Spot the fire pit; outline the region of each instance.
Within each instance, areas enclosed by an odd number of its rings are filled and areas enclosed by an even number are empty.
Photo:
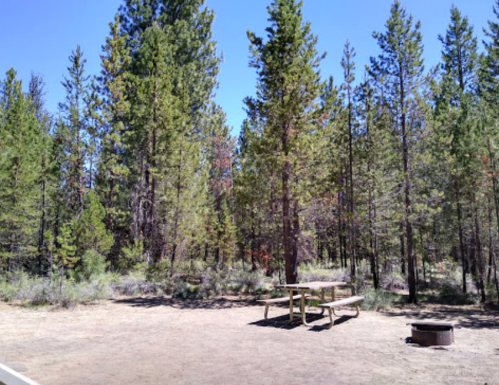
[[[434,322],[415,322],[410,324],[412,327],[412,342],[425,346],[446,345],[451,345],[454,341],[454,326],[452,323]]]

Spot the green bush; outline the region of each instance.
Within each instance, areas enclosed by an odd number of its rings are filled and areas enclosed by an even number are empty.
[[[171,273],[171,269],[170,264],[166,259],[158,263],[148,265],[146,269],[146,277],[145,277],[147,281],[156,283],[160,282],[164,282],[170,279]]]
[[[173,298],[188,299],[200,299],[205,298],[209,296],[207,291],[200,285],[193,285],[186,282],[180,281],[177,285],[176,289],[172,295]]]
[[[361,303],[361,307],[366,310],[377,311],[381,309],[387,309],[393,306],[393,296],[388,292],[382,289],[366,288],[360,293],[366,298]]]
[[[487,283],[486,286],[487,300],[491,302],[496,302],[498,299],[496,287],[494,282],[493,279],[491,283]]]
[[[230,271],[229,276],[230,285],[233,290],[237,292],[256,293],[260,292],[265,291],[266,287],[265,276],[261,270],[250,271],[252,270],[246,270],[241,267],[241,268]]]
[[[114,279],[109,276],[104,275],[97,277],[90,282],[86,281],[78,282],[73,279],[64,279],[61,287],[58,282],[52,282],[47,278],[30,277],[25,273],[18,271],[10,282],[5,279],[0,282],[0,298],[8,302],[18,301],[24,304],[33,305],[53,305],[61,307],[71,308],[75,306],[79,303],[91,302],[100,299],[105,299],[112,298],[114,294],[110,282]]]
[[[381,281],[381,287],[385,290],[392,291],[390,290],[399,289],[403,289],[401,290],[407,289],[407,286],[405,278],[399,273],[397,272],[392,272],[382,276]]]
[[[478,296],[474,294],[470,293],[462,293],[460,288],[447,282],[443,284],[441,288],[438,296],[439,302],[446,304],[455,305],[471,305],[478,304],[480,300]]]
[[[318,264],[312,263],[305,263],[300,266],[298,277],[299,282],[327,281],[350,282],[350,273],[349,269],[345,268],[327,268]]]
[[[87,250],[83,256],[81,260],[81,264],[77,270],[77,276],[79,280],[90,280],[96,276],[103,275],[109,263],[104,259],[106,257],[94,250]]]

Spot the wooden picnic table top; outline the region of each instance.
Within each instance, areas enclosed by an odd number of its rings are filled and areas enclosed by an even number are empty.
[[[292,284],[277,285],[274,287],[278,288],[291,290],[290,289],[313,290],[323,289],[348,285],[344,282],[333,282],[317,281],[315,282],[308,282],[304,283]]]

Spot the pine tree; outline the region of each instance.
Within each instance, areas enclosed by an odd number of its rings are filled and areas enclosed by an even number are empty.
[[[59,287],[60,294],[62,294],[62,290],[65,273],[67,270],[72,268],[79,259],[79,258],[75,256],[77,248],[74,244],[76,238],[72,232],[72,228],[71,224],[64,224],[60,230],[60,234],[57,238],[57,242],[58,246],[55,250],[54,257],[54,261],[55,265],[59,268],[60,272],[60,276]],[[49,241],[52,235],[48,234]]]
[[[348,133],[348,205],[349,241],[350,268],[352,281],[355,281],[356,261],[356,240],[354,224],[354,202],[353,161],[353,151],[354,129],[355,122],[353,98],[355,91],[353,84],[355,80],[355,63],[353,60],[356,55],[354,48],[350,46],[350,42],[347,40],[344,49],[341,63],[344,74],[344,89],[346,93],[345,100],[347,104],[346,108]]]
[[[122,36],[118,16],[116,16],[115,22],[110,24],[110,35],[106,39],[106,44],[103,48],[104,54],[101,58],[101,74],[99,78],[101,95],[103,96],[102,117],[104,121],[100,135],[100,154],[97,169],[97,181],[96,188],[106,209],[107,217],[106,221],[108,230],[111,230],[116,239],[122,239],[126,237],[128,221],[127,198],[126,184],[129,173],[129,167],[124,156],[126,152],[125,146],[127,138],[125,136],[126,124],[129,119],[130,105],[128,90],[131,84],[131,77],[127,72],[131,59],[126,44],[126,36]],[[115,250],[110,257],[115,263],[118,256],[119,250]],[[120,243],[116,242],[114,247],[119,249]]]
[[[210,165],[208,185],[208,189],[212,204],[214,221],[210,225],[216,232],[214,252],[215,260],[218,266],[229,263],[233,255],[233,247],[230,246],[234,241],[234,233],[232,211],[233,184],[232,167],[232,160],[234,145],[225,121],[225,116],[219,107],[213,107],[213,117],[212,130],[210,134],[209,145],[210,143],[208,158]]]
[[[473,34],[473,29],[469,24],[467,17],[463,17],[454,5],[451,10],[451,22],[446,33],[445,37],[439,36],[439,40],[443,43],[442,60],[443,77],[440,93],[437,97],[437,115],[442,120],[442,124],[448,131],[447,135],[450,139],[450,155],[453,162],[452,194],[455,198],[459,243],[463,273],[463,293],[467,292],[466,276],[469,268],[464,236],[464,213],[463,200],[468,194],[475,195],[472,191],[466,189],[470,182],[466,176],[473,174],[470,165],[470,120],[473,98],[476,88],[476,67],[478,63],[477,41]]]
[[[31,102],[31,107],[41,129],[41,134],[38,140],[39,144],[40,179],[38,180],[40,191],[40,203],[39,201],[40,213],[37,248],[38,254],[38,268],[40,273],[42,273],[44,266],[45,233],[48,228],[50,219],[49,214],[50,207],[52,203],[50,199],[55,183],[53,172],[53,162],[54,162],[52,150],[53,144],[53,137],[51,133],[52,123],[51,117],[45,107],[45,83],[43,77],[32,74],[29,86],[29,98]]]
[[[280,172],[280,187],[276,195],[281,196],[282,224],[282,240],[286,272],[286,282],[296,283],[298,262],[298,239],[300,232],[299,218],[300,210],[299,196],[297,195],[298,181],[297,167],[304,154],[306,143],[305,138],[310,127],[310,120],[314,119],[317,109],[315,104],[323,86],[317,69],[320,59],[315,48],[317,40],[310,32],[310,23],[303,23],[302,2],[293,0],[276,0],[268,8],[270,25],[267,29],[268,38],[266,42],[251,32],[247,32],[253,54],[250,64],[258,71],[257,98],[247,98],[246,103],[250,118],[262,124],[263,130],[263,144]]]
[[[408,266],[409,303],[417,303],[415,271],[412,213],[412,188],[410,162],[411,136],[411,126],[414,125],[411,105],[418,99],[418,90],[422,81],[422,76],[424,69],[422,56],[423,48],[419,21],[413,25],[413,19],[406,11],[398,0],[392,5],[390,16],[386,24],[387,30],[384,34],[377,32],[373,34],[382,52],[377,59],[371,58],[372,72],[376,78],[383,78],[386,100],[389,104],[397,121],[397,133],[402,142],[403,185],[404,225]]]
[[[65,158],[62,162],[64,183],[64,197],[65,203],[68,209],[65,217],[65,221],[70,221],[80,215],[83,209],[85,189],[87,188],[86,179],[86,171],[88,156],[88,123],[86,117],[86,105],[85,100],[88,90],[88,81],[90,77],[85,75],[85,67],[86,59],[84,59],[82,51],[79,44],[69,57],[70,67],[68,67],[69,77],[64,78],[63,85],[66,90],[66,101],[59,104],[59,108],[64,119],[63,126],[59,126],[58,135],[64,144],[64,150]]]
[[[132,171],[138,179],[132,197],[134,209],[139,211],[134,212],[134,235],[138,238],[145,237],[144,247],[155,262],[163,258],[165,236],[160,224],[160,209],[157,203],[157,190],[164,157],[170,151],[173,123],[176,117],[175,111],[177,100],[172,94],[171,74],[172,68],[171,52],[172,48],[168,43],[166,35],[158,25],[154,25],[143,34],[143,41],[137,55],[138,60],[136,64],[140,65],[141,73],[135,80],[137,94],[135,95],[136,101],[133,106],[134,119],[132,123],[134,130],[128,140],[134,138],[130,148],[138,161],[132,165]]]
[[[488,40],[484,42],[486,53],[484,71],[482,78],[482,86],[485,90],[485,94],[483,96],[492,104],[496,106],[499,100],[499,1],[496,0],[495,5],[493,8],[493,12],[496,18],[494,21],[490,20],[488,22],[488,29],[484,29],[484,33]],[[497,115],[497,109],[493,107],[492,111]]]
[[[106,226],[104,222],[106,218],[106,212],[98,197],[92,189],[85,196],[85,205],[81,215],[74,223],[72,227],[75,236],[76,256],[83,259],[87,251],[92,251],[101,255],[107,255],[113,244],[113,236]]]
[[[378,156],[380,152],[376,145],[381,140],[376,135],[376,128],[375,124],[376,108],[375,91],[371,84],[372,80],[366,74],[364,80],[358,89],[356,97],[359,105],[359,112],[363,134],[363,142],[361,145],[365,151],[364,160],[366,169],[365,178],[367,190],[367,226],[369,233],[368,249],[374,288],[379,289],[379,260],[377,221],[377,214],[375,193],[376,187],[376,182],[375,173],[377,168]]]
[[[40,216],[39,204],[40,200],[40,191],[37,185],[40,179],[41,172],[39,155],[42,130],[36,118],[32,102],[22,91],[22,82],[16,78],[16,72],[12,69],[7,72],[7,78],[1,83],[0,106],[0,145],[1,149],[0,166],[0,247],[1,267],[9,271],[31,265],[28,260],[35,254],[37,241],[36,233],[38,228],[37,223]]]
[[[143,1],[129,0],[120,9],[120,16],[123,26],[122,35],[125,39],[132,58],[128,71],[134,78],[134,92],[130,97],[132,119],[127,123],[126,146],[126,157],[130,171],[129,181],[132,206],[132,236],[142,242],[152,261],[158,261],[169,255],[172,265],[177,258],[179,244],[193,246],[192,226],[199,226],[198,216],[204,205],[204,200],[195,198],[202,195],[204,173],[199,171],[203,166],[203,156],[208,134],[205,123],[218,71],[219,60],[216,55],[215,44],[211,39],[211,25],[215,14],[200,0],[157,0]],[[194,205],[188,206],[186,202],[189,197]]]

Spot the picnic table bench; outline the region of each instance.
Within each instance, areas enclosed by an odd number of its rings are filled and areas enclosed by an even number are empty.
[[[291,297],[287,297],[277,298],[267,299],[257,300],[257,302],[264,303],[265,305],[264,318],[268,320],[268,310],[270,305],[276,303],[281,303],[301,299],[301,294],[297,295],[295,295]],[[310,298],[310,294],[306,294],[305,296]],[[292,302],[291,304],[291,310],[292,308]]]
[[[317,305],[319,308],[328,309],[330,319],[330,323],[325,328],[330,329],[334,324],[332,317],[333,312],[334,314],[334,308],[337,307],[346,305],[351,304],[355,304],[356,310],[356,314],[353,318],[358,318],[360,311],[358,305],[360,301],[364,300],[366,298],[363,296],[354,296],[327,303]]]

